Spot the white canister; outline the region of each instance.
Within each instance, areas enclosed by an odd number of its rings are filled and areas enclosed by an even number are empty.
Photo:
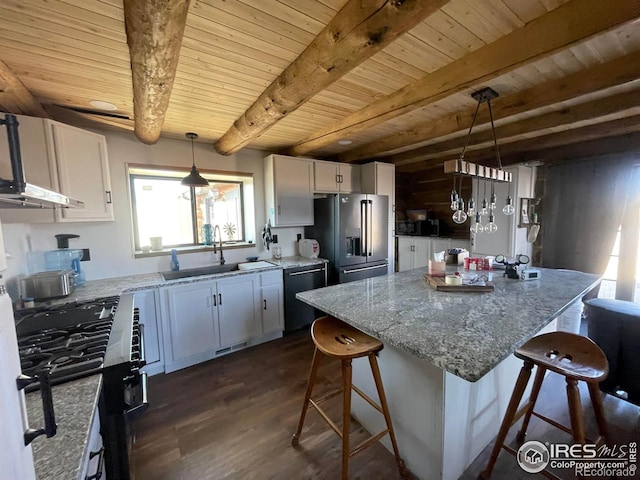
[[[308,258],[318,258],[320,251],[319,247],[319,243],[314,239],[302,239],[298,241],[299,245],[299,250],[300,256]]]

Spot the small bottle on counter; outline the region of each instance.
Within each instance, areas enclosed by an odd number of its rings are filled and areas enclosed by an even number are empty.
[[[179,262],[177,256],[177,250],[172,248],[171,253],[171,270],[174,271],[179,271]]]

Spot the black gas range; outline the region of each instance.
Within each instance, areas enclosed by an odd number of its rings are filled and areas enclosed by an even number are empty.
[[[148,408],[146,381],[146,374],[140,370],[146,364],[144,354],[144,327],[139,322],[139,313],[135,307],[133,294],[125,294],[119,297],[106,297],[84,302],[75,302],[20,311],[16,312],[16,328],[23,374],[37,378],[45,372],[51,385],[57,385],[94,374],[103,374],[99,406],[106,473],[110,480],[129,479],[129,453],[132,434],[131,429],[132,421]],[[26,387],[26,392],[39,389],[39,384],[32,384]]]

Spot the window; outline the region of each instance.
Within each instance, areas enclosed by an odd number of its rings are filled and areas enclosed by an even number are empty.
[[[618,272],[619,259],[620,245],[621,227],[618,227],[616,234],[615,242],[605,271],[603,277],[598,295],[601,298],[608,298],[612,299],[615,298],[617,276]]]
[[[253,212],[253,179],[251,174],[216,172],[201,170],[200,174],[210,182],[208,187],[187,187],[180,184],[181,180],[188,172],[183,169],[129,166],[129,174],[135,250],[140,250],[149,243],[151,237],[162,237],[163,248],[195,247],[204,244],[203,224],[219,225],[222,240],[227,244],[245,244],[253,241],[255,236],[252,227],[247,225],[247,219],[253,219],[253,215],[246,215],[247,206]]]

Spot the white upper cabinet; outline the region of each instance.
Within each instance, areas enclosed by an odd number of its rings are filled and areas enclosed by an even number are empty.
[[[360,192],[360,167],[357,165],[352,165],[334,162],[320,161],[316,160],[314,163],[314,191],[320,193],[355,193]]]
[[[389,223],[395,222],[395,165],[393,164],[378,162],[372,162],[360,166],[361,193],[384,195],[388,196],[389,200]]]
[[[283,227],[313,225],[314,220],[313,209],[313,169],[314,161],[310,159],[277,155],[271,155],[265,158],[265,201],[267,218],[271,221],[271,225],[275,227]]]
[[[85,203],[84,209],[52,209],[2,209],[0,216],[5,223],[36,223],[102,221],[114,221],[108,157],[105,137],[101,135],[47,119],[18,115],[21,156],[25,177],[27,182],[62,193]],[[12,178],[9,159],[6,135],[0,135],[0,178]]]
[[[106,140],[104,136],[56,122],[47,122],[55,154],[56,170],[60,192],[68,196],[85,202],[85,209],[61,209],[56,211],[58,222],[99,221],[114,221],[109,166],[107,151]]]

